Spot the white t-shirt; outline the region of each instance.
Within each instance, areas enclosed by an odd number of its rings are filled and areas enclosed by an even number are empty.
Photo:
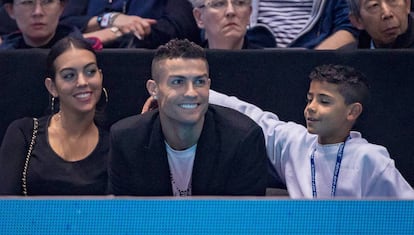
[[[171,177],[171,181],[173,193],[174,196],[192,196],[191,187],[191,183],[192,173],[194,161],[197,145],[193,145],[193,146],[187,149],[181,151],[172,149],[169,145],[165,142],[168,159]]]

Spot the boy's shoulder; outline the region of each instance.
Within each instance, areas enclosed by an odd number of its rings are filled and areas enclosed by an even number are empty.
[[[383,146],[368,142],[365,138],[362,137],[361,133],[352,130],[350,134],[351,138],[346,145],[348,145],[344,148],[348,148],[348,150],[352,152],[352,155],[362,157],[365,162],[387,162],[391,160],[388,150]]]

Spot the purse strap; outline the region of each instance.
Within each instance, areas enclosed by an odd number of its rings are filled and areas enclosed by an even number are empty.
[[[26,157],[23,170],[22,177],[22,183],[23,195],[26,196],[27,196],[27,173],[30,157],[35,143],[36,135],[37,137],[38,127],[39,123],[37,118],[33,118],[33,130],[31,140]]]

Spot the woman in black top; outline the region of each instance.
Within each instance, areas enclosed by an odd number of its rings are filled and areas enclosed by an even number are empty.
[[[97,109],[107,101],[107,96],[100,98],[106,94],[102,87],[102,74],[97,65],[96,56],[94,51],[89,43],[81,39],[69,37],[61,40],[54,45],[48,55],[47,62],[49,73],[45,81],[45,85],[53,100],[60,100],[56,102],[52,101],[52,106],[60,106],[59,111],[47,116],[39,118],[35,142],[31,154],[27,157],[34,127],[34,120],[30,118],[23,118],[15,121],[9,126],[0,149],[0,195],[23,195],[50,195],[101,195],[106,193],[107,179],[106,165],[109,148],[109,134],[97,125],[95,119]]]

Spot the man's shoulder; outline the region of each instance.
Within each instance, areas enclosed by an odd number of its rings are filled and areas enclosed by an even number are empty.
[[[121,131],[125,131],[133,129],[134,130],[138,128],[142,131],[152,126],[151,123],[153,123],[155,119],[158,115],[158,111],[151,111],[143,114],[139,114],[131,116],[126,117],[118,121],[111,126],[111,132],[113,131],[117,132]]]
[[[210,104],[209,107],[209,112],[213,115],[215,121],[218,125],[227,127],[228,128],[238,129],[244,131],[250,130],[252,128],[260,128],[251,118],[235,110],[226,107]]]

